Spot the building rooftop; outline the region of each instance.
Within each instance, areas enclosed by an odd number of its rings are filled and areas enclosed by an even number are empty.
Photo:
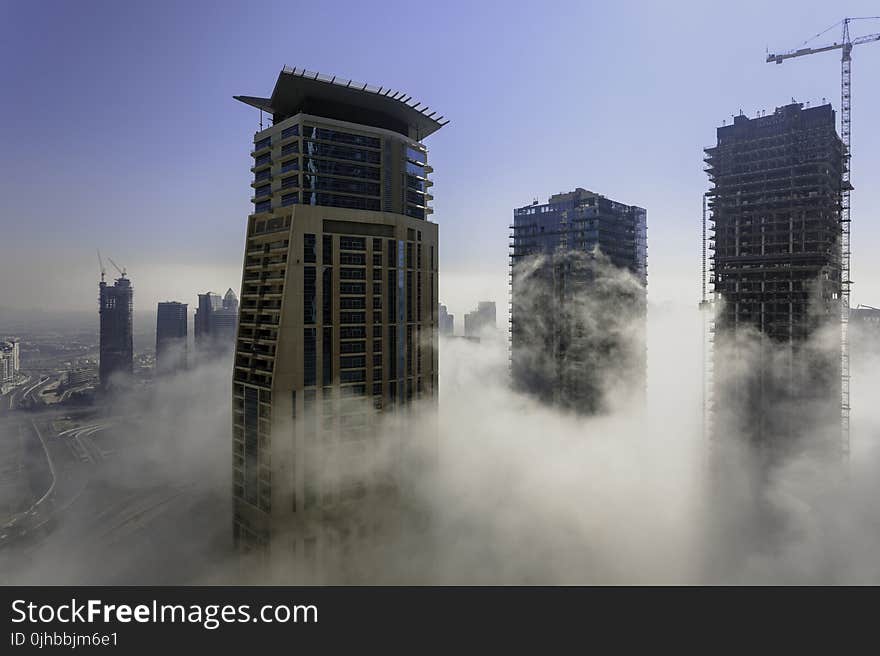
[[[405,93],[382,87],[373,86],[305,70],[285,66],[279,74],[271,97],[233,96],[237,100],[271,114],[275,124],[301,112],[309,114],[388,129],[420,141],[447,124],[448,120],[418,103]]]

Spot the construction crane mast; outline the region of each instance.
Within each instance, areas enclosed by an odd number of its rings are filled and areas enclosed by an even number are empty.
[[[841,131],[840,136],[844,146],[844,161],[841,190],[840,293],[841,344],[841,454],[844,459],[849,457],[849,418],[850,405],[848,329],[850,306],[850,234],[851,214],[850,210],[851,174],[851,54],[854,46],[874,42],[880,42],[880,32],[851,39],[849,26],[852,21],[876,20],[880,17],[861,17],[857,18],[845,18],[808,40],[803,45],[839,26],[842,30],[841,41],[818,47],[804,47],[778,54],[767,54],[766,62],[781,64],[784,60],[835,50],[841,50]]]
[[[100,250],[97,250],[97,253],[102,284],[105,280],[106,270],[101,257]]]
[[[125,267],[120,268],[113,260],[112,258],[108,258],[108,259],[113,266],[119,273],[122,278],[124,278],[127,274],[125,268]]]

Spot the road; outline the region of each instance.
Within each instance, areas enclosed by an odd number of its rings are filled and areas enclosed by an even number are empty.
[[[32,505],[5,520],[0,516],[0,583],[37,584],[151,584],[169,584],[186,582],[209,571],[216,558],[228,558],[230,544],[228,488],[168,472],[126,417],[104,417],[89,409],[75,410],[52,407],[35,412],[14,412],[4,419],[10,435],[9,423],[18,427],[22,443],[28,447]],[[43,380],[25,391],[39,393]]]

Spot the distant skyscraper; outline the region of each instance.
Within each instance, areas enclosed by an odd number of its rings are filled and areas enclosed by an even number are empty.
[[[99,288],[100,346],[99,374],[101,386],[106,388],[124,377],[132,375],[133,370],[133,340],[132,331],[133,289],[130,281],[123,273],[110,287],[103,279],[103,273]]]
[[[880,331],[880,308],[864,305],[860,305],[850,310],[850,320],[854,326],[859,326],[871,330]]]
[[[216,353],[233,351],[239,312],[238,298],[230,287],[222,298],[217,294],[210,292],[199,294],[198,308],[195,313],[194,328],[195,344],[197,351]]]
[[[494,301],[480,301],[476,310],[466,314],[464,318],[464,324],[465,336],[470,337],[480,337],[489,335],[494,333],[497,329],[496,312],[496,306]]]
[[[16,339],[10,339],[12,340],[0,342],[0,384],[9,383],[13,382],[20,369],[20,342]]]
[[[438,329],[441,336],[450,336],[454,335],[454,315],[448,313],[447,306],[439,303]]]
[[[841,437],[841,362],[840,339],[841,301],[841,210],[842,172],[846,162],[843,144],[836,133],[834,112],[829,104],[806,109],[798,103],[780,107],[771,115],[751,119],[741,114],[732,124],[717,128],[717,145],[706,149],[707,172],[714,187],[707,193],[712,225],[711,261],[717,304],[712,422],[718,435],[733,433],[756,445],[764,455],[778,454],[808,440],[823,449],[846,450]],[[831,339],[815,340],[821,332]]]
[[[235,540],[243,549],[273,541],[323,572],[323,580],[335,573],[327,546],[358,533],[366,514],[352,511],[352,504],[385,498],[396,486],[362,474],[343,480],[334,475],[373,450],[379,421],[373,409],[391,409],[437,395],[437,224],[429,222],[431,193],[426,149],[420,141],[443,126],[434,113],[421,112],[402,94],[285,68],[280,75],[270,98],[236,97],[272,115],[273,125],[253,136],[254,212],[248,219],[240,321],[233,382]],[[413,431],[416,442],[428,431]]]
[[[646,360],[644,340],[647,278],[646,210],[617,202],[580,187],[572,192],[553,195],[545,205],[534,204],[514,209],[511,264],[511,370],[515,386],[547,402],[587,414],[607,410],[609,391],[631,394],[634,389],[644,392]]]
[[[850,321],[852,349],[852,357],[854,362],[865,357],[870,353],[874,353],[880,345],[880,308],[864,305],[860,305],[850,310]]]
[[[156,344],[156,369],[158,373],[166,373],[184,369],[187,362],[187,325],[188,321],[187,304],[176,302],[158,302],[157,315]]]

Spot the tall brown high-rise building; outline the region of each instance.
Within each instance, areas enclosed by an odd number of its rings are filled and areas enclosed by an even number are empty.
[[[253,151],[254,212],[249,216],[233,381],[234,536],[241,549],[267,545],[287,551],[310,572],[327,571],[326,547],[373,531],[364,513],[352,510],[382,496],[389,486],[382,476],[352,474],[352,466],[370,457],[379,413],[437,395],[438,229],[429,219],[431,194],[426,150],[421,141],[446,123],[399,92],[284,68],[270,98],[235,97],[271,116],[271,126],[255,133]]]

